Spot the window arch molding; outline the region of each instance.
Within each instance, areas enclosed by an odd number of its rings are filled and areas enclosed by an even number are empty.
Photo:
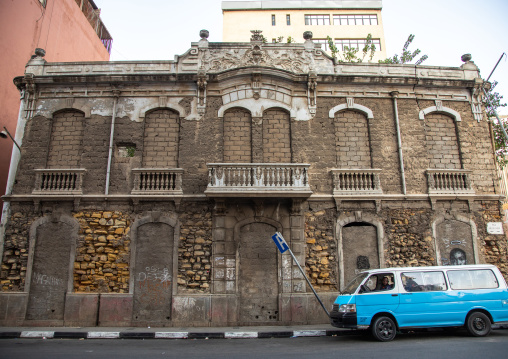
[[[245,99],[241,100],[235,101],[221,107],[218,111],[218,117],[223,118],[226,111],[230,109],[235,107],[244,109],[250,112],[252,117],[262,117],[264,112],[272,108],[278,108],[282,109],[286,111],[290,114],[291,119],[295,119],[296,115],[295,111],[289,106],[284,103],[277,101],[264,99],[263,101],[259,101],[250,99]]]
[[[441,113],[449,116],[453,118],[457,122],[461,122],[461,118],[460,114],[456,111],[450,108],[445,107],[443,106],[438,109],[438,107],[436,106],[431,106],[424,109],[419,112],[419,118],[420,120],[424,120],[426,115],[430,113]]]
[[[348,105],[347,103],[346,103],[335,106],[329,112],[329,118],[334,118],[336,113],[346,110],[355,110],[362,113],[367,116],[368,119],[373,119],[373,113],[371,109],[365,106],[357,104]]]

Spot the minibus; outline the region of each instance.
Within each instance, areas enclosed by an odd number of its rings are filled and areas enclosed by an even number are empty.
[[[508,291],[506,282],[497,267],[492,265],[455,265],[445,266],[395,268],[385,268],[369,270],[359,273],[340,293],[334,303],[330,317],[332,326],[342,328],[369,329],[378,341],[392,341],[399,330],[422,328],[455,327],[465,327],[471,336],[485,336],[490,333],[492,324],[497,323],[508,322]]]

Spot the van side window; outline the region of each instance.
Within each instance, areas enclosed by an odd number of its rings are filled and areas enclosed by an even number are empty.
[[[455,290],[478,289],[487,289],[498,288],[499,284],[494,274],[491,270],[487,269],[480,270],[454,270],[447,273],[451,288]]]
[[[394,288],[394,273],[379,273],[370,276],[364,285],[366,292],[372,292],[385,291],[390,290]]]
[[[404,288],[406,292],[429,291],[443,291],[447,289],[444,273],[439,271],[433,272],[407,272],[401,273],[401,278]]]

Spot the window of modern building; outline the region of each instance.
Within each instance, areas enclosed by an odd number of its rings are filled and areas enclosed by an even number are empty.
[[[328,15],[305,15],[305,25],[330,25],[330,16]]]
[[[374,15],[334,15],[333,17],[334,25],[378,25],[377,15],[373,14]]]
[[[275,26],[276,24],[275,16],[273,13],[271,16],[272,24],[272,26]]]
[[[290,16],[288,13],[286,16],[286,22],[288,26],[291,25]]]
[[[366,44],[366,39],[335,39],[335,43],[339,51],[344,51],[344,47],[353,48],[357,48],[361,50]],[[372,39],[372,44],[375,45],[377,51],[381,50],[380,41],[380,39]]]
[[[327,39],[312,39],[313,42],[319,44],[321,44],[321,49],[325,51],[327,51],[329,50],[328,41]]]

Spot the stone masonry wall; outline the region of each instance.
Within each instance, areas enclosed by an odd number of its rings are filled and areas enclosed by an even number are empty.
[[[177,280],[179,293],[195,293],[210,292],[211,274],[212,234],[212,217],[211,209],[208,205],[186,204],[179,217],[181,225],[178,252],[178,276]]]
[[[384,247],[385,265],[389,267],[420,266],[428,266],[435,265],[435,253],[431,230],[431,218],[432,214],[431,210],[394,209],[394,210],[383,211],[383,215],[386,216],[385,231],[387,239]]]
[[[251,118],[248,111],[241,109],[234,109],[227,111],[224,115],[224,162],[229,163],[250,163],[252,158],[251,149]]]
[[[73,214],[80,224],[80,230],[74,265],[74,292],[128,293],[130,269],[129,265],[130,247],[130,220],[128,215],[117,211],[84,211]]]
[[[27,211],[19,210],[12,214],[5,232],[5,236],[4,249],[0,274],[1,291],[16,292],[24,290],[28,259],[30,227],[36,218],[35,216],[31,215]]]
[[[487,233],[486,228],[488,222],[502,222],[502,217],[499,210],[499,204],[495,202],[485,202],[481,204],[481,210],[475,213],[475,222],[484,224],[477,226],[479,240],[480,254],[481,252],[480,258],[484,257],[485,262],[495,265],[499,268],[506,280],[508,281],[508,245],[506,235],[492,235]]]
[[[47,164],[48,168],[80,168],[84,125],[84,116],[81,112],[75,111],[65,111],[54,115],[52,123],[52,128],[49,153]]]
[[[312,284],[317,291],[335,291],[338,287],[338,272],[337,243],[334,238],[335,214],[335,210],[331,209],[323,209],[316,211],[309,211],[305,212],[305,236],[306,240],[305,259],[306,257],[305,266],[306,272]]]

